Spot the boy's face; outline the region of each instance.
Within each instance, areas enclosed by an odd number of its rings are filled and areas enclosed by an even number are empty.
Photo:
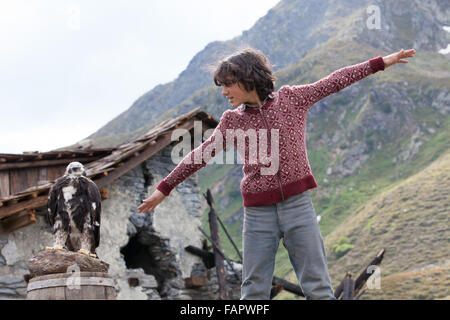
[[[243,85],[238,82],[237,83],[227,84],[222,84],[222,94],[227,98],[229,102],[233,107],[237,107],[244,103],[254,104],[258,104],[255,98],[256,92],[255,90],[251,91],[246,91]]]

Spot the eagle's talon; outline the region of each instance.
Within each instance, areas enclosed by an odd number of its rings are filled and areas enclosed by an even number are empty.
[[[81,249],[76,252],[84,255],[89,256],[90,256],[90,252],[86,250],[82,249]]]
[[[46,247],[45,250],[48,251],[56,251],[54,250],[68,251],[63,247],[59,246],[55,246],[53,247]]]
[[[97,258],[97,255],[95,254],[89,253],[89,256],[93,258]]]

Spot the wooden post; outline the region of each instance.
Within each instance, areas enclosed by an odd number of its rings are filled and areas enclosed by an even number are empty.
[[[215,265],[215,258],[214,253],[204,250],[201,249],[191,245],[186,247],[185,246],[185,250],[202,258],[202,260],[206,268],[209,269],[213,268]]]
[[[299,286],[287,281],[287,280],[280,278],[274,276],[272,281],[272,285],[276,286],[274,287],[281,285],[283,289],[289,292],[296,294],[296,295],[304,297],[304,294],[302,290]]]
[[[384,254],[386,250],[384,247],[377,255],[361,273],[356,280],[351,279],[351,275],[347,272],[346,276],[344,278],[335,290],[334,295],[337,300],[343,292],[342,300],[349,299],[358,299],[366,291],[363,288],[367,280],[372,274],[367,271],[370,266],[378,266],[381,262],[383,258]],[[349,296],[351,291],[351,297]]]
[[[348,271],[343,281],[343,295],[342,300],[353,300],[355,283],[353,279],[351,277],[351,273],[349,272]]]
[[[224,267],[224,259],[219,252],[221,248],[220,245],[220,239],[217,219],[214,207],[214,202],[210,191],[208,188],[207,192],[206,199],[210,207],[208,217],[210,228],[211,239],[214,245],[214,249],[216,269],[218,279],[219,291],[219,299],[224,300],[228,300],[228,293],[226,285],[226,277]]]
[[[361,273],[355,281],[355,295],[358,295],[358,297],[364,293],[359,294],[359,292],[363,287],[366,283],[368,279],[373,273],[374,272],[370,273],[366,270],[368,270],[370,266],[376,266],[380,265],[383,259],[386,250],[384,247],[377,255],[367,266]]]
[[[243,262],[243,258],[240,252],[240,251],[237,246],[233,240],[231,236],[228,232],[225,226],[221,220],[219,216],[216,215],[217,218],[219,222],[227,236],[233,246],[239,257],[241,263]]]
[[[278,288],[280,287],[287,291],[295,294],[299,296],[304,296],[303,292],[299,286],[288,281],[274,276],[273,278],[272,285]],[[193,254],[202,258],[206,258],[212,263],[211,268],[215,266],[214,257],[210,257],[209,254],[213,255],[213,254],[203,249],[197,248],[194,246],[189,246],[184,249]],[[219,252],[224,258],[233,270],[233,266],[230,260],[225,256],[221,250]],[[204,230],[199,227],[199,229],[205,237],[209,238],[204,231]],[[237,277],[241,282],[241,277],[238,272],[234,271]],[[215,244],[212,245],[215,246]]]
[[[214,248],[216,248],[217,251],[227,263],[239,281],[242,281],[241,276],[238,272],[234,269],[233,264],[225,255],[222,251],[203,230],[201,227],[198,227],[198,228],[207,239],[213,244]],[[214,262],[215,264],[215,261]]]

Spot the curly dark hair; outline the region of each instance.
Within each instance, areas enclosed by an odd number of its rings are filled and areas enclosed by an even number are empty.
[[[267,98],[268,95],[274,91],[274,82],[276,78],[273,74],[272,68],[268,57],[264,55],[261,51],[251,48],[246,48],[228,57],[220,62],[214,73],[214,82],[217,86],[228,85],[239,82],[244,86],[245,90],[250,91],[255,89],[261,101]]]

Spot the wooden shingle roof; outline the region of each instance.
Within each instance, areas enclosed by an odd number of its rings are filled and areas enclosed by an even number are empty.
[[[203,130],[216,127],[218,122],[211,116],[199,108],[173,119],[164,121],[133,141],[122,144],[114,148],[96,149],[69,151],[54,151],[42,153],[36,152],[20,155],[0,154],[0,188],[6,187],[6,175],[10,186],[14,181],[14,174],[20,176],[20,172],[31,167],[44,168],[52,166],[61,170],[72,161],[78,161],[83,163],[88,177],[92,179],[100,189],[104,187],[146,160],[170,144],[175,142],[171,140],[172,131],[181,128],[189,130],[193,129],[195,121],[202,121]],[[59,174],[52,179],[37,182],[27,185],[26,189],[4,196],[0,196],[0,222],[5,219],[25,210],[32,210],[46,205],[48,193],[55,180],[63,174]]]

